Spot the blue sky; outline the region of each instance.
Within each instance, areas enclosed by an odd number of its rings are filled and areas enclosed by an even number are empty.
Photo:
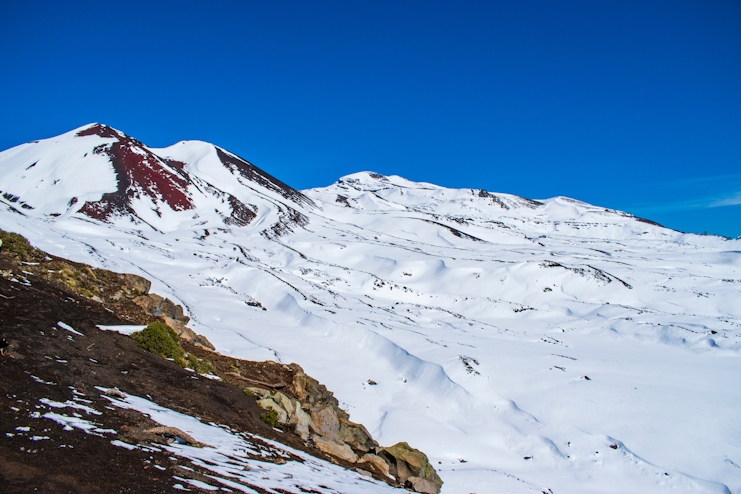
[[[184,139],[201,139],[224,146],[299,189],[327,185],[346,174],[366,169],[452,187],[471,187],[541,198],[564,195],[603,206],[622,209],[683,231],[741,236],[741,1],[447,1],[383,1],[39,2],[1,2],[0,7],[0,149],[54,135],[93,121],[107,123],[153,146],[165,146]]]

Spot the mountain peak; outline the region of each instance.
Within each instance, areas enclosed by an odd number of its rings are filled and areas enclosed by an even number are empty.
[[[433,184],[422,182],[416,182],[397,175],[386,176],[372,171],[363,171],[343,176],[339,179],[336,184],[342,186],[349,186],[358,190],[376,190],[392,188],[401,188],[418,189],[435,190],[444,188]]]
[[[75,130],[75,137],[82,137],[95,135],[99,137],[108,138],[125,138],[129,136],[107,125],[99,123],[91,123]]]
[[[140,141],[110,126],[100,123],[91,123],[58,136],[18,146],[0,153],[0,193],[8,197],[5,207],[21,215],[40,215],[47,218],[80,214],[109,224],[120,220],[146,224],[155,229],[169,231],[184,221],[197,222],[206,232],[208,227],[247,226],[257,217],[258,209],[262,209],[270,217],[269,232],[287,232],[297,225],[302,226],[308,221],[297,209],[316,207],[312,199],[238,156],[213,144],[199,141],[183,141],[162,149],[151,148]],[[191,214],[177,214],[193,210]]]

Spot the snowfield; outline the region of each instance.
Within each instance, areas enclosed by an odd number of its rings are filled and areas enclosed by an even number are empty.
[[[86,201],[98,201],[120,185],[110,159],[95,149],[116,139],[76,131],[0,153],[0,228],[24,234],[34,245],[53,254],[115,271],[136,273],[153,281],[152,291],[182,303],[192,320],[190,327],[207,337],[222,353],[248,359],[296,362],[334,392],[354,421],[363,423],[382,446],[404,441],[426,453],[444,481],[442,493],[599,493],[654,492],[741,493],[741,240],[679,233],[629,215],[562,197],[538,201],[473,189],[453,189],[365,172],[347,176],[327,187],[298,192],[277,181],[224,163],[234,156],[204,142],[185,141],[163,149],[140,148],[162,159],[163,166],[181,162],[190,208],[169,208],[165,191],[131,182],[127,195],[132,214],[115,214],[101,220],[81,211]],[[239,209],[249,223],[231,221]]]

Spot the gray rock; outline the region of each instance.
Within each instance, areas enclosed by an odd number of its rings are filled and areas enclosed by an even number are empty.
[[[327,439],[339,442],[341,441],[340,434],[340,424],[335,409],[330,405],[311,408],[311,421],[309,425],[311,429],[314,433]]]

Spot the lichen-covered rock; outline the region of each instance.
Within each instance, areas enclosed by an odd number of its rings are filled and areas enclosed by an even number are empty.
[[[316,435],[313,435],[312,439],[315,445],[321,450],[328,454],[352,463],[356,463],[358,460],[357,456],[347,444]]]
[[[278,414],[278,422],[294,426],[295,432],[305,441],[309,440],[310,432],[310,425],[312,418],[307,412],[303,410],[300,401],[291,399],[281,392],[272,392],[263,388],[253,387],[246,387],[245,393],[255,396],[258,406],[266,410],[270,409],[275,410]]]
[[[296,433],[305,441],[311,440],[317,448],[332,456],[354,463],[364,470],[394,480],[403,485],[409,480],[408,487],[424,493],[438,493],[442,482],[424,454],[405,443],[399,443],[388,448],[381,448],[364,426],[350,421],[348,413],[339,407],[339,403],[332,393],[316,380],[305,374],[298,364],[290,364],[284,368],[294,375],[286,380],[291,383],[280,391],[254,387],[245,389],[258,398],[257,404],[263,408],[277,411],[279,423],[293,426]]]
[[[292,386],[293,394],[303,403],[307,403],[312,405],[323,404],[330,404],[336,407],[340,404],[330,391],[316,380],[305,374],[298,364],[291,364],[291,368],[295,370]]]
[[[432,494],[437,494],[443,482],[437,474],[424,453],[411,447],[405,442],[400,442],[393,446],[387,448],[383,448],[378,454],[388,462],[392,473],[398,481],[404,483],[413,476],[428,481],[437,486],[437,490]]]
[[[372,438],[370,434],[364,426],[360,424],[354,423],[343,417],[340,417],[340,426],[339,435],[341,440],[351,446],[354,450],[363,452],[365,453],[378,446],[378,445]]]

